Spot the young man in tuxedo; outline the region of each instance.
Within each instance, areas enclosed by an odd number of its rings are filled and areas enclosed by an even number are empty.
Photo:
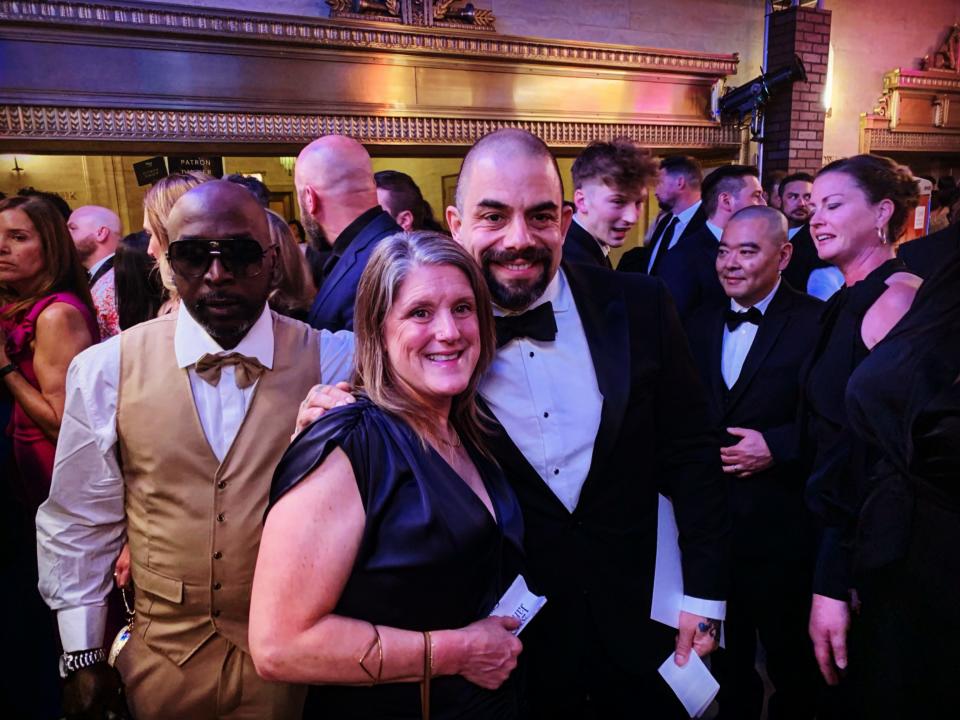
[[[635,717],[639,712],[662,720],[687,716],[656,671],[675,649],[675,663],[686,664],[692,649],[702,655],[713,651],[725,610],[728,535],[727,504],[715,439],[708,425],[706,401],[679,320],[663,284],[641,275],[613,273],[590,265],[561,263],[563,241],[573,213],[562,205],[562,186],[556,162],[542,139],[512,128],[483,137],[467,154],[460,173],[455,206],[445,210],[451,233],[480,263],[493,296],[499,350],[478,389],[488,412],[498,421],[489,446],[514,486],[524,513],[528,580],[549,602],[524,634],[528,715],[535,720]],[[669,496],[674,504],[683,554],[684,595],[679,632],[650,620],[657,528],[658,492]],[[353,399],[341,389],[326,387],[312,389],[297,420],[300,429],[328,408]]]
[[[656,172],[656,166],[648,151],[640,149],[631,140],[620,138],[611,141],[594,141],[575,160],[572,167],[576,211],[565,238],[563,249],[563,260],[567,262],[587,263],[613,269],[608,255],[611,249],[621,247],[627,235],[639,220],[647,194],[646,185]]]
[[[758,635],[766,651],[768,674],[776,690],[767,709],[770,720],[813,718],[815,691],[819,684],[816,665],[806,632],[811,564],[808,523],[803,497],[807,467],[799,452],[799,430],[796,411],[801,394],[799,368],[812,351],[818,335],[821,302],[790,287],[779,275],[790,262],[792,251],[783,214],[772,208],[752,205],[737,212],[726,225],[720,243],[715,269],[729,301],[698,310],[687,324],[688,337],[709,396],[713,426],[727,439],[720,455],[728,481],[733,531],[732,586],[728,603],[726,649],[715,655],[713,667],[721,686],[720,707],[723,720],[759,720],[765,691],[755,668]]]
[[[401,230],[390,214],[380,207],[370,156],[359,142],[346,136],[328,135],[313,141],[302,150],[295,165],[294,180],[301,212],[301,221],[313,245],[319,248],[324,237],[333,239],[332,249],[324,260],[317,295],[308,317],[308,323],[315,328],[335,331],[353,328],[353,315],[357,283],[371,254],[380,240]]]

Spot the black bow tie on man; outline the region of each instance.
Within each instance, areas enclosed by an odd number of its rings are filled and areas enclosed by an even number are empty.
[[[741,312],[735,311],[731,309],[727,309],[725,313],[725,322],[728,328],[731,332],[739,327],[742,323],[747,322],[759,326],[762,320],[763,316],[760,310],[756,307],[751,307],[749,310]]]
[[[515,315],[495,317],[496,338],[497,348],[501,347],[515,338],[524,337],[540,341],[554,341],[557,333],[557,327],[551,302],[547,302],[523,313]]]

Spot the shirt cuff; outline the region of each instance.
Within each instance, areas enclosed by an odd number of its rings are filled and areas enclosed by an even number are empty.
[[[684,595],[681,604],[681,610],[689,613],[716,620],[725,620],[726,608],[726,601],[710,600]]]
[[[62,609],[57,611],[57,617],[59,628],[60,636],[64,652],[74,652],[103,647],[107,613],[107,606],[96,605]]]

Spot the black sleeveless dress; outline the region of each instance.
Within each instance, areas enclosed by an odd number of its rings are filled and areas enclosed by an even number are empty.
[[[851,428],[881,457],[861,500],[855,547],[856,565],[862,605],[852,645],[851,671],[860,666],[858,685],[865,718],[938,717],[950,706],[959,668],[952,628],[960,610],[960,254],[921,287],[913,307],[851,376],[846,395]]]
[[[320,464],[336,446],[342,449],[351,462],[366,513],[366,523],[354,566],[334,613],[376,624],[418,631],[460,628],[486,616],[522,569],[522,516],[516,497],[499,468],[468,447],[495,509],[496,520],[470,488],[435,451],[424,446],[406,423],[360,397],[357,402],[328,412],[300,436],[286,452],[274,475],[270,506]],[[417,720],[422,716],[418,683],[393,683],[370,687],[316,686],[311,689],[304,717],[343,720]],[[435,720],[516,718],[518,701],[514,676],[496,691],[484,690],[459,676],[444,676],[432,680],[431,715]]]
[[[858,499],[870,469],[878,458],[877,453],[853,435],[849,428],[844,399],[848,380],[855,369],[870,354],[861,338],[861,326],[865,314],[887,288],[886,281],[891,275],[907,270],[901,261],[892,258],[852,286],[842,288],[828,302],[821,316],[821,334],[808,365],[804,382],[804,410],[808,448],[814,459],[806,493],[807,503],[819,523],[820,541],[814,576],[814,593],[845,600],[852,583],[851,566],[851,547],[858,509]]]

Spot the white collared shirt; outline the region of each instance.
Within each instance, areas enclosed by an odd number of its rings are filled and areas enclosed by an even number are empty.
[[[115,253],[110,253],[110,254],[101,259],[88,269],[88,276],[92,278],[95,276],[100,267],[110,259],[114,257]]]
[[[718,242],[721,240],[723,229],[713,223],[709,220],[706,220],[706,226],[714,236]]]
[[[70,652],[102,646],[106,619],[106,598],[112,587],[112,569],[125,538],[124,480],[117,458],[116,414],[120,379],[120,335],[82,351],[70,365],[67,375],[65,407],[57,445],[50,495],[37,514],[39,589],[48,605],[56,611],[64,650]],[[236,436],[253,395],[255,385],[243,390],[236,387],[234,366],[223,366],[219,385],[213,386],[198,377],[192,365],[205,353],[238,352],[256,358],[268,368],[273,366],[274,339],[271,315],[267,307],[235,349],[225,352],[181,305],[176,322],[174,345],[178,366],[188,368],[191,389],[203,431],[214,453],[222,461]],[[353,334],[346,330],[336,333],[321,331],[319,338],[322,378],[327,384],[349,379],[353,364]]]
[[[599,428],[603,401],[584,329],[565,275],[560,269],[542,295],[526,309],[532,309],[546,302],[552,302],[557,326],[557,340],[552,342],[542,342],[525,338],[514,339],[498,349],[492,364],[485,374],[479,388],[480,394],[523,455],[570,513],[575,509],[592,461],[594,442]],[[495,314],[504,315],[504,311],[494,307]]]
[[[673,215],[677,220],[670,242],[666,249],[669,250],[675,247],[686,228],[701,205],[703,201],[698,200],[679,214]],[[654,246],[648,264],[647,273],[651,271],[656,256],[663,251]],[[669,227],[669,223],[666,227]]]
[[[801,226],[793,227],[788,228],[788,240],[792,241],[795,235],[806,226],[801,224]]]
[[[728,389],[733,387],[737,381],[741,373],[743,365],[758,332],[759,326],[749,322],[743,322],[732,332],[725,324],[723,333],[721,370],[722,376]],[[764,315],[772,300],[780,286],[780,279],[772,291],[754,306]],[[730,308],[736,312],[746,312],[750,308],[739,305],[735,300],[730,299]]]

